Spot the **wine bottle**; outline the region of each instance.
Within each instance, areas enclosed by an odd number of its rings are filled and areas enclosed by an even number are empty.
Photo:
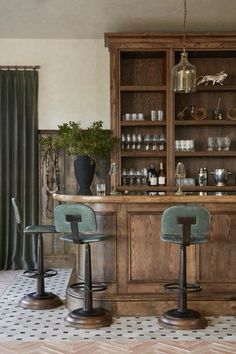
[[[155,165],[156,164],[152,163],[151,162],[150,167],[148,171],[148,184],[151,186],[157,186],[157,173],[155,169]]]
[[[166,175],[163,168],[163,163],[161,162],[159,166],[159,170],[157,176],[157,181],[159,186],[164,186],[166,183]]]

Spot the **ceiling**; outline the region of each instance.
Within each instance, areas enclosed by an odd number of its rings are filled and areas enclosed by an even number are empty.
[[[92,39],[104,38],[104,32],[145,31],[163,31],[167,32],[178,31],[182,31],[183,27],[183,0],[0,0],[0,38],[69,38]],[[236,0],[187,0],[187,31],[236,31]]]

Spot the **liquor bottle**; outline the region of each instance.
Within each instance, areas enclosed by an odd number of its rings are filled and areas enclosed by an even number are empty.
[[[166,175],[163,168],[163,163],[161,162],[159,166],[159,170],[157,176],[158,181],[157,181],[159,186],[164,186],[166,183]]]
[[[150,167],[148,171],[148,184],[151,186],[157,186],[157,173],[155,169],[155,165],[156,164],[152,163],[151,162]]]

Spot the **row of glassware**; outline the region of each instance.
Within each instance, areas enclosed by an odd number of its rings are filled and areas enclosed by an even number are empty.
[[[122,120],[127,121],[131,121],[129,120],[136,121],[140,121],[144,120],[144,114],[142,113],[126,113],[122,116]]]
[[[146,168],[138,169],[130,168],[128,169],[124,168],[121,173],[122,183],[124,185],[147,185],[148,183],[148,169]]]
[[[175,140],[175,151],[194,151],[194,140]]]
[[[231,138],[228,136],[224,136],[226,137],[208,137],[207,142],[207,150],[210,151],[216,150],[219,151],[229,151],[231,142]]]
[[[143,121],[144,119],[144,114],[142,113],[124,113],[126,114],[122,115],[122,120],[125,121]],[[153,121],[163,121],[164,119],[164,115],[162,110],[152,110],[150,113],[150,119]]]
[[[124,168],[121,173],[122,183],[122,185],[148,185],[148,169],[146,168],[138,169],[130,168],[128,169]],[[181,178],[181,185],[186,186],[195,186],[195,179],[193,178]],[[177,182],[176,180],[176,184],[177,186]]]
[[[207,140],[207,150],[210,151],[216,150],[217,151],[229,151],[231,142],[231,138],[228,136],[224,136],[226,137],[208,137]],[[175,140],[175,151],[194,151],[194,140]]]
[[[147,151],[151,150],[154,151],[158,150],[161,151],[165,150],[165,147],[166,139],[164,134],[154,134],[156,135],[145,134],[143,137],[140,133],[136,134],[135,133],[131,134],[122,134],[121,138],[122,150],[143,150]]]

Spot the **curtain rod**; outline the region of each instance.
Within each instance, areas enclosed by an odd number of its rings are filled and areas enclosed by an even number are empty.
[[[31,69],[36,70],[40,69],[40,66],[37,65],[35,66],[19,65],[21,66],[15,65],[0,65],[0,70],[19,70],[17,69],[24,70]]]

